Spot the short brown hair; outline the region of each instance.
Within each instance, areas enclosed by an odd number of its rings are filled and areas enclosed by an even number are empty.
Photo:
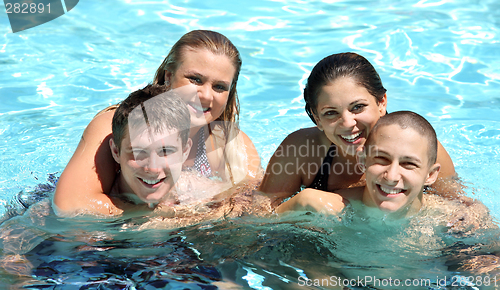
[[[365,148],[367,148],[373,141],[374,136],[379,128],[390,125],[397,124],[403,129],[410,128],[417,132],[429,142],[427,142],[428,148],[428,154],[429,166],[433,165],[436,161],[437,157],[437,137],[434,129],[430,123],[424,118],[418,114],[410,111],[397,111],[385,115],[380,118],[372,129],[365,143]]]
[[[112,124],[113,140],[120,151],[121,143],[126,133],[128,125],[135,126],[139,124],[144,124],[144,119],[149,128],[154,132],[164,132],[164,130],[174,130],[178,131],[183,147],[185,146],[189,137],[190,121],[190,115],[187,107],[184,102],[164,85],[151,85],[151,84],[130,94],[125,100],[120,103],[113,116]],[[137,106],[141,106],[142,114],[131,114]]]

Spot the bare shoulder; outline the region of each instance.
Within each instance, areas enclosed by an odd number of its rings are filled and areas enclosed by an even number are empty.
[[[257,150],[253,142],[244,132],[240,130],[239,134],[242,138],[246,153],[247,161],[247,178],[254,178],[261,177],[263,173],[262,172],[261,160]]]
[[[322,134],[324,134],[316,127],[308,127],[310,128],[306,128],[300,129],[291,133],[285,138],[281,144],[284,145],[304,145],[313,144],[313,139],[315,143],[320,144]]]
[[[248,136],[247,134],[240,130],[238,134],[243,138],[244,142],[244,143],[246,146],[250,146],[254,148],[255,148],[255,147],[252,141]]]
[[[88,208],[100,208],[103,203],[108,201],[105,194],[110,192],[116,173],[116,165],[109,149],[109,140],[112,134],[111,127],[111,123],[114,111],[107,111],[99,114],[92,120],[86,128],[78,145],[73,155],[60,177],[58,181],[54,198],[54,204],[59,210],[73,212],[73,211]]]
[[[456,174],[453,162],[451,158],[446,150],[440,142],[438,141],[437,161],[436,162],[440,164],[441,168],[439,174],[439,178],[444,178],[454,176],[456,176]]]
[[[102,112],[94,117],[86,128],[83,134],[83,136],[94,136],[98,135],[100,136],[104,133],[106,136],[110,134],[111,134],[112,122],[115,110],[112,110],[108,111]]]
[[[448,232],[463,235],[473,234],[476,230],[497,228],[497,227],[489,210],[481,201],[465,196],[461,195],[455,199],[451,200],[442,196],[431,194],[425,194],[424,197],[426,208],[436,213],[432,217],[434,221],[440,222],[444,224],[449,228]]]
[[[327,152],[329,147],[329,141],[325,142],[324,134],[315,127],[311,127],[298,130],[288,135],[278,147],[274,153],[270,162],[277,160],[275,159],[284,160],[288,165],[290,162],[299,163],[307,162],[308,163],[320,162]]]
[[[329,142],[322,139],[323,134],[316,127],[312,127],[298,130],[288,135],[277,148],[269,161],[266,171],[259,190],[272,196],[273,204],[275,207],[285,198],[289,197],[301,190],[301,185],[307,185],[311,183],[319,168],[323,158],[326,154],[329,146],[322,146]]]

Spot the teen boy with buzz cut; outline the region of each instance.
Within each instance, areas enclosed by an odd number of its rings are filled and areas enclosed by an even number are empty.
[[[422,117],[414,112],[402,111],[388,114],[380,119],[375,126],[367,139],[359,159],[360,164],[364,167],[366,178],[366,185],[362,187],[344,189],[334,193],[327,192],[314,189],[305,189],[277,208],[278,213],[289,211],[306,210],[316,211],[328,214],[339,214],[348,203],[355,205],[361,203],[374,214],[381,214],[399,218],[417,213],[422,206],[424,186],[432,184],[436,179],[441,165],[436,163],[437,147],[436,133],[430,124]]]

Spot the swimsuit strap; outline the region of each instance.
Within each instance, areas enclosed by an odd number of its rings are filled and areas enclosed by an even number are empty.
[[[197,151],[194,162],[194,169],[206,177],[210,177],[212,174],[211,169],[206,153],[206,148],[204,134],[204,130],[203,127],[200,131],[199,141],[197,145]]]
[[[327,153],[327,154],[323,160],[321,167],[310,186],[306,187],[308,188],[312,188],[320,190],[327,191],[328,185],[329,174],[330,172],[333,159],[336,155],[337,154],[336,145],[332,144],[329,149]]]

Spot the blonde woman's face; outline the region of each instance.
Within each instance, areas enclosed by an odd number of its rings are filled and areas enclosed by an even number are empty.
[[[173,88],[186,87],[186,90],[193,92],[184,98],[191,114],[191,125],[194,127],[202,126],[211,122],[219,118],[222,114],[226,107],[236,69],[229,58],[224,55],[217,55],[205,49],[197,49],[185,48],[182,54],[182,60],[175,73],[165,71],[165,78]]]

